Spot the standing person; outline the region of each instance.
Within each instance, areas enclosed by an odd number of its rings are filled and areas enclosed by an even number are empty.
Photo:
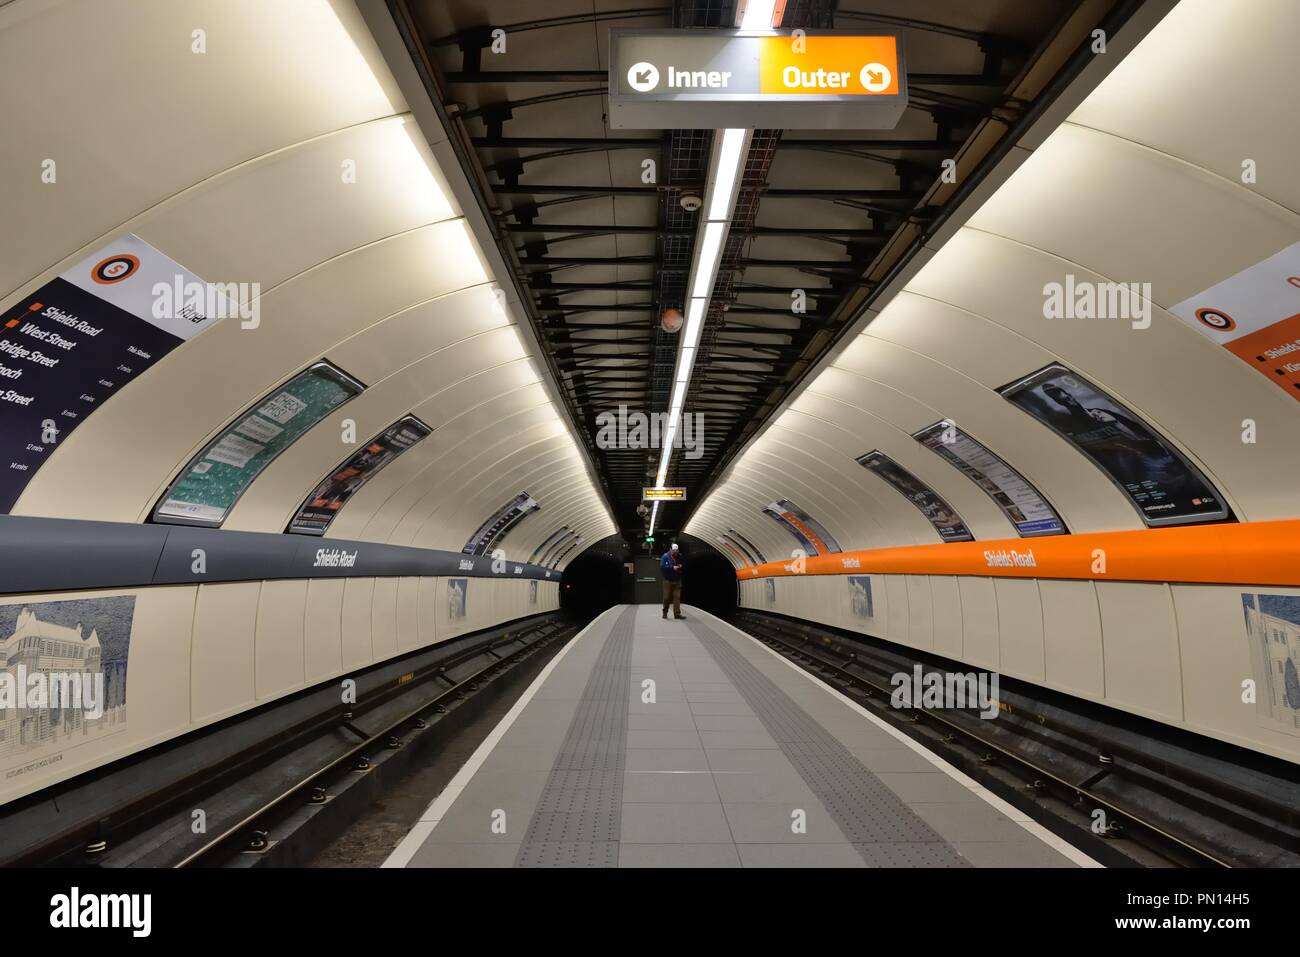
[[[663,580],[663,618],[667,620],[669,604],[673,604],[674,618],[679,620],[684,619],[680,608],[682,575],[684,564],[678,545],[674,542],[669,550],[661,556],[661,569]]]

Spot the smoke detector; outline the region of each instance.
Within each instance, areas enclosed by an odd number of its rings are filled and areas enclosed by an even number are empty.
[[[697,211],[702,207],[703,201],[699,195],[692,193],[685,193],[681,195],[679,202],[682,208],[688,212],[693,212]]]

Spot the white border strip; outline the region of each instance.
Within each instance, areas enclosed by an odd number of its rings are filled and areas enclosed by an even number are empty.
[[[1099,868],[1104,866],[1049,830],[912,738],[875,715],[835,688],[817,678],[754,637],[704,610],[691,606],[694,613],[705,615],[756,645],[824,691],[835,697],[887,733],[904,744],[938,769],[946,773],[960,784],[977,795],[999,812],[1080,867]]]
[[[405,868],[443,817],[524,709],[535,696],[553,671],[573,647],[593,628],[614,612],[621,612],[626,606],[616,604],[591,622],[568,642],[548,663],[513,706],[467,760],[443,790],[425,810],[418,821],[382,864],[382,868]]]

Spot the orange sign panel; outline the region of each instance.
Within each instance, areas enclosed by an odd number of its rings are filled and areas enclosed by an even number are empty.
[[[889,36],[815,36],[795,37],[780,36],[760,38],[760,93],[765,94],[895,95],[899,93],[897,40]]]

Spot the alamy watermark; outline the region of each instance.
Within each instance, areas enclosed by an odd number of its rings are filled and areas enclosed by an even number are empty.
[[[260,305],[261,288],[259,282],[217,283],[193,281],[176,274],[172,283],[158,282],[151,289],[153,297],[152,312],[155,319],[182,319],[196,323],[211,319],[240,318],[242,328],[255,330],[260,324]]]
[[[1151,323],[1151,283],[1138,283],[1096,282],[1076,279],[1073,274],[1067,274],[1064,283],[1050,282],[1043,286],[1044,301],[1043,316],[1049,319],[1118,319],[1130,321],[1133,329],[1147,329]]]
[[[629,412],[627,405],[619,405],[616,411],[603,411],[596,416],[597,433],[595,442],[599,449],[650,449],[661,448],[664,434],[669,430],[671,416],[666,412],[659,413]],[[680,415],[679,426],[673,432],[672,442],[674,449],[685,449],[685,457],[693,461],[704,455],[704,413],[685,413]]]
[[[926,671],[917,663],[911,672],[897,672],[891,678],[892,691],[890,701],[893,708],[958,709],[978,709],[981,719],[993,719],[998,715],[1000,708],[998,673],[985,672],[956,672]]]

